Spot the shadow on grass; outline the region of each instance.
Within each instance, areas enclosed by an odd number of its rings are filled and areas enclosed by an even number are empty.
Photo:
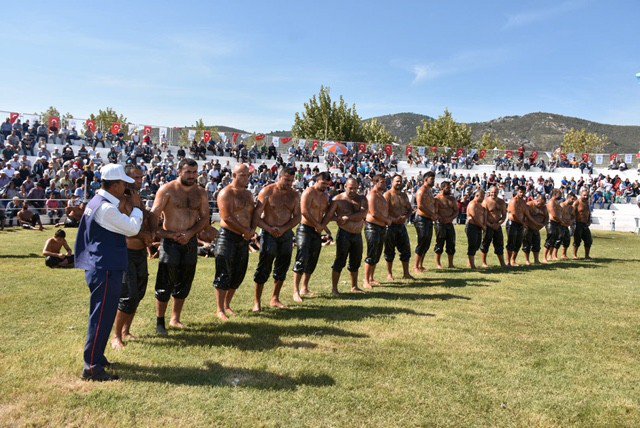
[[[225,367],[220,364],[209,361],[204,361],[204,368],[186,367],[152,367],[123,363],[118,363],[117,372],[126,380],[145,382],[170,383],[177,385],[246,388],[265,390],[294,390],[301,386],[326,387],[335,385],[335,380],[327,375],[304,374],[297,376],[288,376],[262,370],[233,367]]]
[[[17,259],[38,258],[42,258],[44,261],[44,257],[40,254],[31,253],[27,254],[22,254],[18,255],[12,254],[0,255],[0,259]]]
[[[261,351],[283,347],[311,349],[318,346],[314,343],[306,340],[282,342],[282,337],[291,338],[298,336],[303,336],[307,338],[330,336],[356,338],[368,338],[366,334],[358,334],[334,327],[323,327],[299,325],[284,326],[262,322],[254,323],[240,323],[234,321],[222,324],[218,323],[193,324],[187,329],[177,332],[172,331],[168,337],[154,341],[154,346],[167,346],[172,347],[178,345],[182,347],[189,346],[226,346],[245,351]],[[281,312],[296,312],[294,311],[277,311]]]
[[[396,300],[409,300],[413,301],[420,300],[441,300],[445,301],[454,299],[467,300],[472,300],[468,297],[446,293],[431,294],[421,293],[404,293],[400,292],[396,293],[387,291],[382,291],[380,290],[388,287],[384,286],[375,287],[375,291],[366,294],[352,293],[344,293],[337,297],[325,297],[330,300],[351,300],[355,301],[373,299]],[[403,288],[423,288],[425,287],[408,286]],[[396,288],[401,289],[401,286],[389,286],[389,288]]]
[[[273,319],[320,319],[326,321],[360,321],[365,319],[382,318],[392,317],[398,315],[414,315],[418,316],[431,317],[435,316],[434,314],[417,312],[413,310],[399,307],[386,307],[350,305],[334,306],[321,306],[309,305],[297,307],[293,310],[281,311],[276,311],[262,314]],[[378,293],[374,292],[369,294],[361,294],[360,299],[356,296],[353,300],[366,299],[370,295],[373,299]],[[417,295],[421,298],[428,298],[428,295]],[[403,294],[398,294],[399,298]],[[388,293],[391,295],[396,293]]]

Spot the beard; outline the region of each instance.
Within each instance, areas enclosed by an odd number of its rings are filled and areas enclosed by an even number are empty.
[[[187,179],[180,177],[180,183],[185,186],[189,187],[194,185],[196,181],[195,179]]]

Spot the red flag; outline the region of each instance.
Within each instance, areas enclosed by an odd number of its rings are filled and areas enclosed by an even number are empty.
[[[461,148],[457,150],[457,156],[460,157],[464,155],[464,150]]]
[[[613,161],[617,159],[618,155],[617,153],[614,153],[610,155],[610,161]]]
[[[264,140],[266,136],[264,135],[266,134],[257,134],[255,138],[256,141],[260,141]]]
[[[588,153],[583,153],[582,156],[582,158],[584,162],[588,162],[590,159],[590,157]]]
[[[313,140],[312,146],[312,150],[314,151],[318,148],[319,142],[318,140]]]
[[[16,122],[20,115],[21,114],[17,113],[11,112],[9,118],[10,116],[10,123],[13,124]]]
[[[390,156],[391,156],[393,152],[393,148],[392,145],[388,144],[386,144],[384,149],[386,154]]]
[[[233,133],[232,136],[232,141],[234,144],[238,142],[237,141],[239,137],[240,134],[238,133]]]
[[[560,157],[562,161],[566,161],[567,159],[567,154],[565,153],[561,153]]]
[[[640,159],[640,153],[639,151],[636,155],[636,158],[639,159]]]
[[[282,144],[287,144],[291,142],[292,141],[292,137],[283,137],[279,139]]]
[[[210,141],[211,141],[211,131],[204,131],[203,136],[204,142],[207,143]]]
[[[510,159],[513,157],[513,151],[511,150],[507,150],[506,152],[506,156],[509,160]]]
[[[93,132],[96,132],[96,124],[94,120],[87,120],[86,123],[86,127]]]
[[[144,126],[143,135],[147,136],[151,134],[152,130],[152,127],[150,126]]]
[[[479,158],[481,159],[485,159],[487,154],[487,151],[484,149],[482,149],[479,153]]]
[[[116,134],[120,133],[122,126],[120,123],[117,122],[112,124],[111,130],[112,134]]]
[[[49,120],[49,125],[50,129],[60,129],[60,118],[58,117],[51,117]]]
[[[432,146],[434,147],[431,147],[431,150],[434,154],[435,153],[439,150],[438,149],[436,146]]]
[[[533,151],[531,155],[531,159],[533,159],[533,161],[536,161],[539,155],[538,151]]]
[[[413,152],[413,150],[412,146],[407,146],[405,152],[406,156],[411,156]]]
[[[366,153],[367,149],[367,145],[364,143],[360,143],[358,146],[359,152],[362,153]]]

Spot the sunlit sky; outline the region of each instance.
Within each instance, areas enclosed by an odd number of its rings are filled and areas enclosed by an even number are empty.
[[[362,118],[408,111],[437,117],[447,107],[458,121],[470,122],[540,111],[556,113],[612,124],[640,124],[640,85],[634,75],[640,71],[640,1],[625,1],[347,1],[245,1],[223,2],[196,1],[24,2],[3,2],[1,34],[3,59],[0,74],[3,83],[0,110],[30,113],[44,111],[50,104],[81,119],[109,105],[125,115],[131,122],[167,126],[185,126],[202,117],[207,124],[232,126],[249,131],[290,130],[296,110],[323,85],[330,87],[334,98],[342,94],[348,103],[355,103]]]

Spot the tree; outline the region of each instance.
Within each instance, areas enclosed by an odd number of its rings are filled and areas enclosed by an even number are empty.
[[[50,106],[46,111],[40,113],[41,119],[41,123],[45,124],[48,128],[49,121],[52,117],[56,117],[60,118],[63,126],[67,126],[69,118],[70,119],[74,117],[68,112],[63,115],[61,115],[58,109],[54,106]]]
[[[446,147],[454,149],[461,148],[471,148],[471,128],[464,124],[457,124],[449,111],[445,110],[444,114],[432,121],[424,121],[422,126],[417,127],[417,136],[412,140],[412,144],[417,146]]]
[[[108,107],[104,110],[99,110],[97,114],[91,114],[89,118],[90,119],[95,121],[98,128],[105,132],[110,132],[111,128],[114,123],[120,123],[122,127],[121,130],[125,135],[128,135],[129,127],[127,118],[122,115],[117,113],[113,108]]]
[[[387,131],[385,127],[376,119],[372,119],[363,123],[362,127],[363,137],[363,141],[370,143],[385,144],[389,144],[395,141],[395,137]]]
[[[379,122],[364,124],[357,112],[355,104],[349,107],[341,95],[337,102],[331,99],[330,88],[321,86],[319,94],[313,96],[304,106],[304,112],[295,114],[294,124],[292,128],[292,134],[294,138],[329,140],[360,142],[391,142],[393,138]]]
[[[189,145],[193,142],[189,140],[188,135],[190,130],[196,130],[195,140],[200,141],[204,136],[204,131],[211,130],[212,139],[218,139],[218,131],[216,127],[207,127],[204,122],[202,118],[199,118],[193,126],[188,126],[180,130],[180,134],[179,141],[182,145]]]
[[[481,140],[474,143],[474,148],[480,149],[491,150],[495,149],[502,150],[506,150],[506,145],[499,139],[489,132],[487,132],[482,135]]]
[[[610,144],[610,142],[606,136],[587,132],[584,128],[578,131],[572,128],[571,130],[564,135],[563,147],[564,153],[574,153],[578,154],[585,153],[595,153],[603,151],[604,148]]]

